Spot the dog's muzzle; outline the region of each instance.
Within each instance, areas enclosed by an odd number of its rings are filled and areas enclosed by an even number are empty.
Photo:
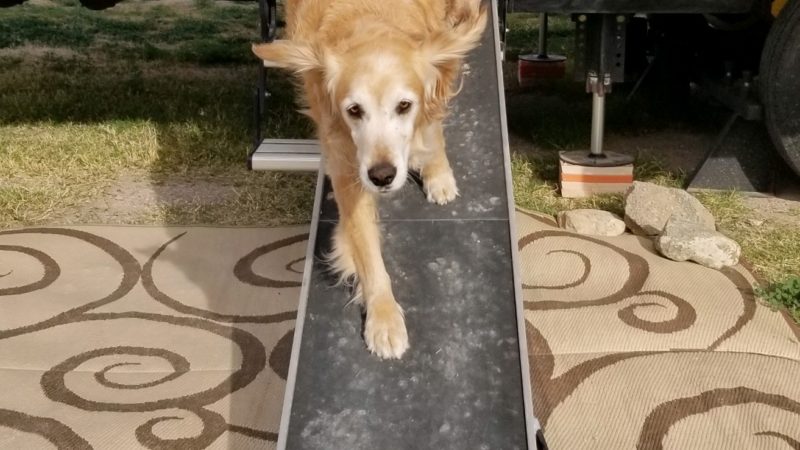
[[[369,179],[377,188],[384,188],[392,184],[397,174],[397,168],[389,162],[382,162],[369,169],[367,173]]]

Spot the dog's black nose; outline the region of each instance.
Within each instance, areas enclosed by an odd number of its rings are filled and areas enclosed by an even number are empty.
[[[397,170],[395,166],[387,162],[383,162],[374,166],[368,170],[368,176],[374,185],[381,187],[391,184],[395,177]]]

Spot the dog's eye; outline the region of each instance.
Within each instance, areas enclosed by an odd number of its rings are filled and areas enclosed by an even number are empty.
[[[356,118],[357,119],[362,117],[363,113],[360,106],[357,104],[353,104],[346,109],[346,111],[352,118]]]
[[[403,100],[398,103],[398,104],[396,108],[396,112],[399,114],[404,114],[408,112],[411,106],[411,102],[407,100]]]

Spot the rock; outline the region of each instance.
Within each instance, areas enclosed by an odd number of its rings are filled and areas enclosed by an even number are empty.
[[[711,268],[719,269],[725,266],[732,266],[737,264],[741,253],[741,248],[736,242],[718,232],[709,230],[702,225],[672,217],[667,223],[663,232],[655,241],[655,247],[664,256],[676,261],[683,261],[690,260]]]
[[[559,212],[557,217],[559,226],[563,229],[585,235],[608,236],[617,236],[623,234],[626,228],[625,222],[618,216],[612,213],[606,211],[589,209],[576,209],[578,210],[564,211]]]
[[[634,182],[632,186],[627,190],[624,197],[625,205],[625,222],[634,234],[649,236],[655,236],[661,233],[668,219],[673,216],[677,219],[698,224],[708,231],[715,231],[715,221],[713,215],[695,198],[684,190],[659,186],[651,183],[641,182]]]

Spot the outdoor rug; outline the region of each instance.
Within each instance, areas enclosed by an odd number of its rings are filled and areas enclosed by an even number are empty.
[[[114,227],[76,227],[0,231],[0,449],[213,448],[230,449],[275,448],[307,236],[307,227],[276,228]],[[630,236],[596,239],[559,231],[549,218],[522,212],[517,217],[535,408],[551,449],[790,449],[800,447],[800,353],[797,330],[782,315],[756,303],[751,289],[752,277],[740,267],[722,272],[659,258],[647,240]]]
[[[0,232],[0,449],[62,448],[66,449],[201,448],[234,449],[275,448],[307,238],[307,227],[275,229],[221,228],[82,227],[20,230]]]
[[[741,267],[716,271],[693,263],[668,261],[655,253],[651,240],[631,235],[609,238],[581,236],[558,229],[552,218],[518,211],[517,217],[521,267],[535,412],[542,423],[551,450],[612,449],[677,449],[688,450],[737,449],[800,449],[800,349],[798,328],[783,315],[757,303],[752,292],[753,277]]]

